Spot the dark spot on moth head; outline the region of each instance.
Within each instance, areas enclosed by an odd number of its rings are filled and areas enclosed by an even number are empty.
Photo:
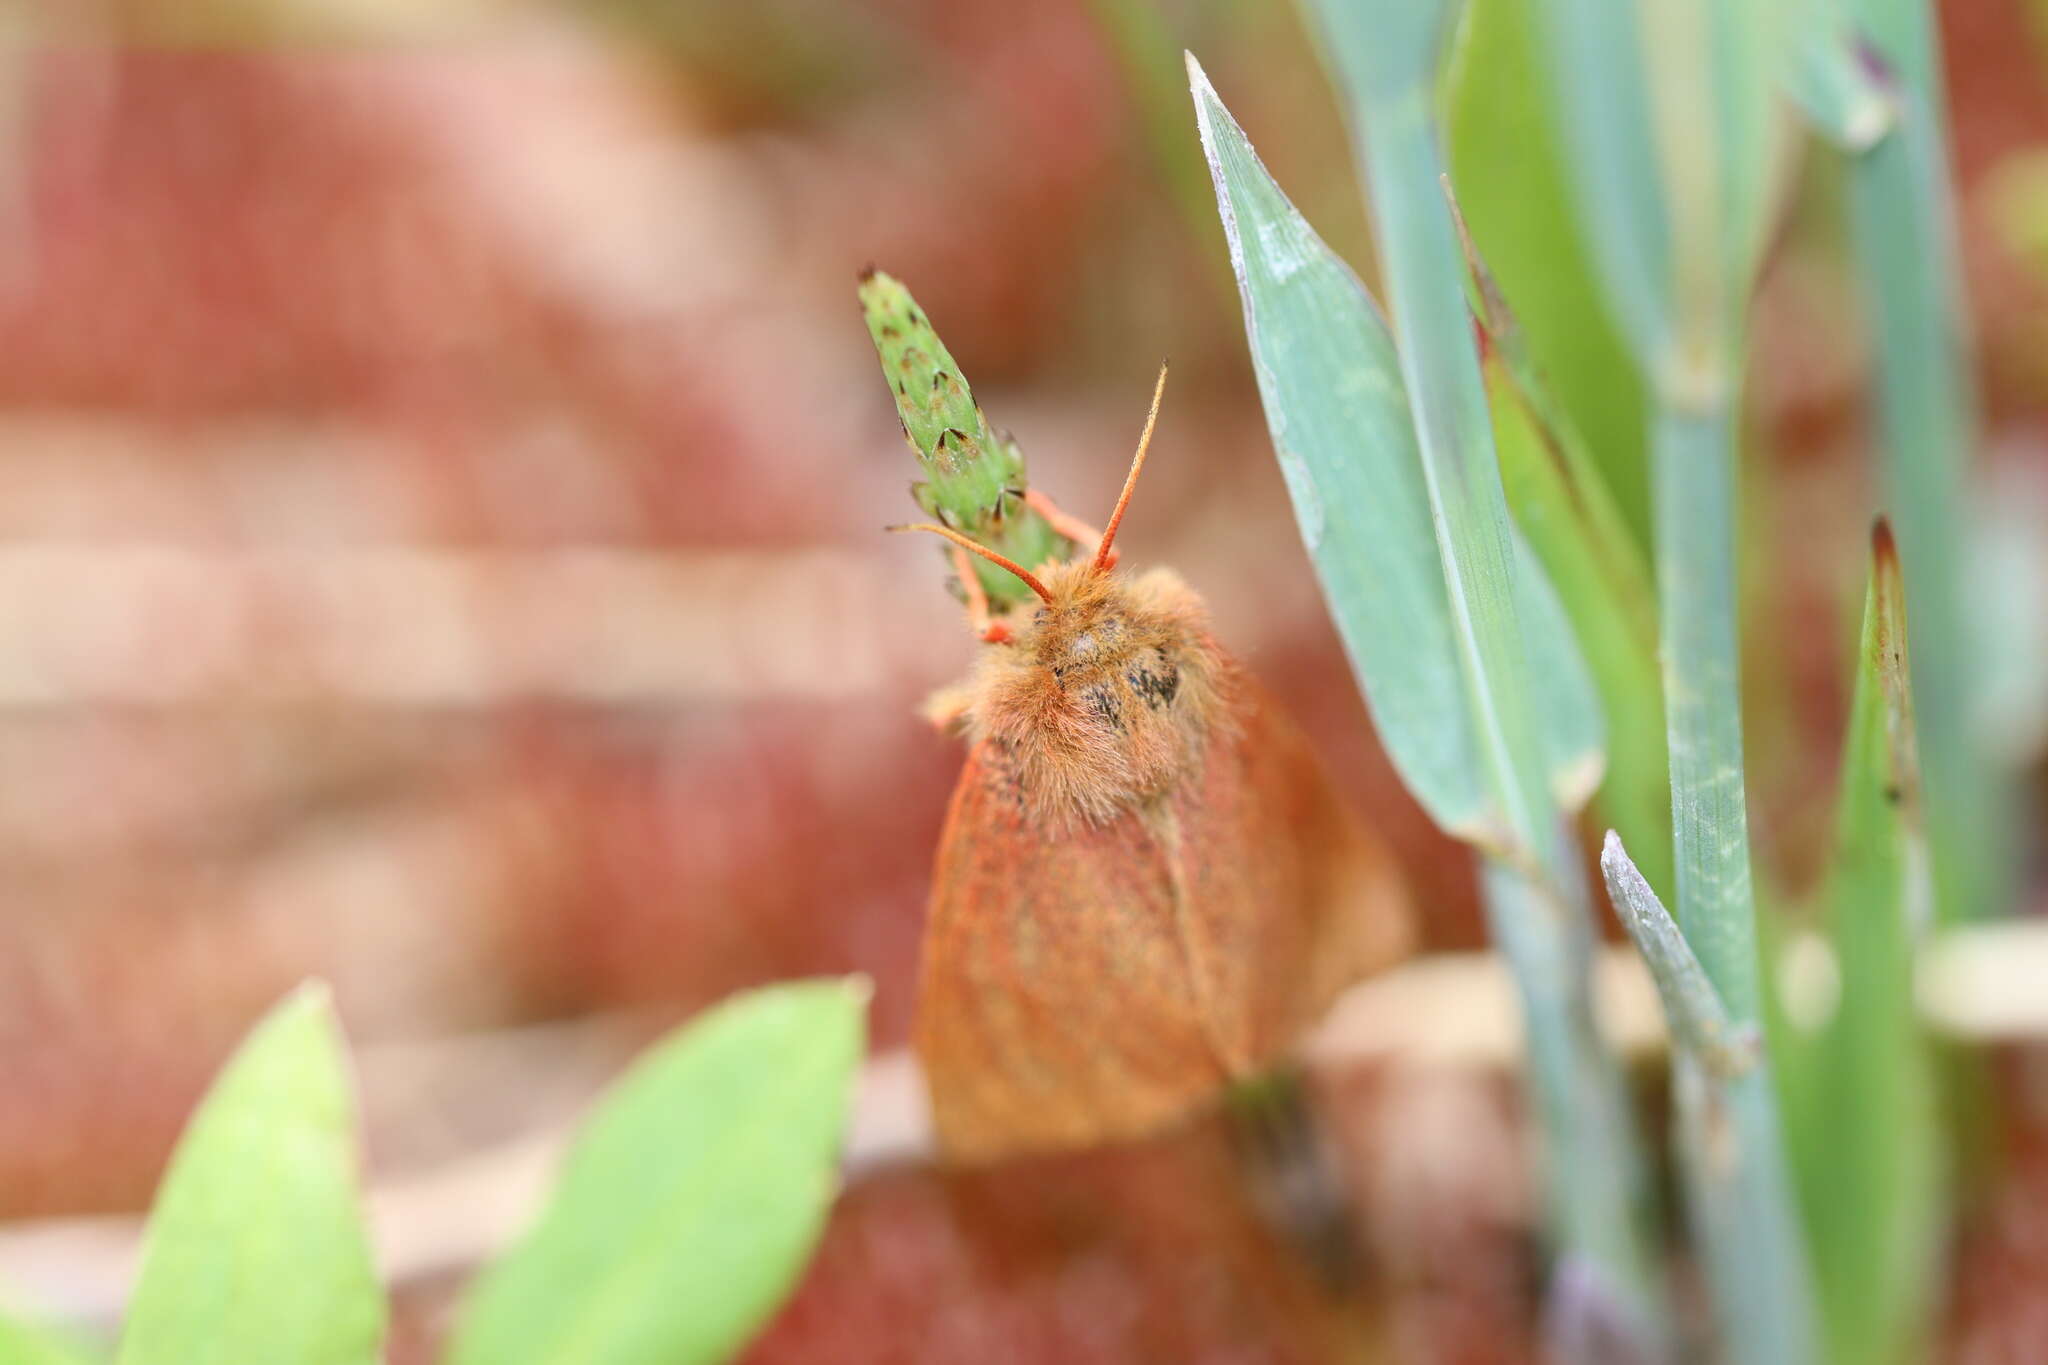
[[[1177,694],[1180,679],[1178,669],[1164,649],[1155,649],[1152,661],[1138,664],[1126,673],[1126,678],[1133,691],[1155,710],[1172,702]]]
[[[1892,805],[1898,805],[1903,799],[1903,791],[1900,785],[1896,783],[1890,783],[1885,786],[1883,793],[1885,801]]]
[[[1083,695],[1091,712],[1100,719],[1106,722],[1111,728],[1120,732],[1125,728],[1120,708],[1114,693],[1104,686],[1090,687]]]

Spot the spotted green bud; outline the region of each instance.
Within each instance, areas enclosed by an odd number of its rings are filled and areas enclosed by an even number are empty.
[[[927,477],[911,488],[916,502],[931,517],[1028,568],[1071,555],[1072,545],[1023,501],[1027,483],[1023,457],[1013,438],[990,427],[955,360],[907,289],[890,275],[871,270],[864,274],[858,289],[867,325],[892,392],[905,436]],[[976,571],[994,609],[1002,611],[1031,595],[1018,578],[977,558]]]

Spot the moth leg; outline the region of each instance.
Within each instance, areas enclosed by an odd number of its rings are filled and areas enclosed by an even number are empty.
[[[973,700],[972,688],[962,685],[954,685],[935,690],[919,708],[919,715],[941,733],[957,733],[962,729]]]
[[[988,597],[978,578],[973,562],[966,550],[956,545],[950,550],[954,568],[966,599],[966,609],[971,627],[980,639],[989,643],[1006,643],[1012,637],[1008,625],[993,618]]]
[[[1047,495],[1036,488],[1030,488],[1023,495],[1025,503],[1046,520],[1056,532],[1084,548],[1099,545],[1102,537],[1101,529],[1062,511]],[[1115,564],[1116,550],[1112,545],[1109,558],[1109,565]]]

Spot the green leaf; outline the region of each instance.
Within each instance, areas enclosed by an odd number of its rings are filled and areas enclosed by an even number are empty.
[[[742,1347],[791,1290],[822,1232],[837,1186],[837,1157],[852,1079],[863,1054],[868,985],[856,978],[772,986],[740,995],[686,1025],[641,1058],[590,1118],[569,1157],[556,1193],[536,1226],[504,1259],[484,1273],[458,1331],[450,1359],[458,1365],[691,1365],[725,1360]]]
[[[1775,0],[1674,0],[1646,7],[1601,0],[1556,0],[1533,6],[1572,184],[1606,292],[1644,374],[1666,402],[1696,412],[1727,402],[1733,388],[1752,278],[1768,221],[1783,140],[1774,100],[1789,64],[1789,25]]]
[[[1022,453],[1013,439],[989,425],[957,364],[928,317],[900,281],[872,269],[861,278],[858,294],[886,381],[890,384],[906,439],[928,477],[911,488],[916,502],[928,515],[1029,568],[1068,556],[1073,546],[1022,499],[1028,485]],[[976,557],[974,570],[993,606],[998,612],[1031,596],[1014,575]]]
[[[1571,421],[1540,379],[1523,330],[1474,245],[1466,242],[1480,324],[1486,339],[1482,360],[1505,492],[1518,527],[1549,577],[1581,648],[1608,725],[1607,769],[1595,802],[1603,818],[1644,854],[1640,865],[1651,882],[1669,879],[1671,839],[1654,585],[1640,549]]]
[[[1531,0],[1528,11],[1545,71],[1543,86],[1551,96],[1568,185],[1613,317],[1646,379],[1669,350],[1671,328],[1670,279],[1671,233],[1663,200],[1637,7],[1604,0]]]
[[[1348,266],[1329,249],[1273,181],[1193,57],[1188,59],[1198,121],[1242,298],[1251,355],[1277,458],[1289,489],[1303,538],[1383,743],[1409,791],[1442,828],[1471,838],[1485,830],[1488,801],[1485,772],[1473,726],[1421,461],[1390,333],[1373,300]]]
[[[1565,814],[1577,814],[1601,784],[1606,764],[1606,737],[1598,691],[1562,597],[1517,526],[1510,534],[1516,565],[1514,577],[1516,600],[1528,662],[1531,709],[1553,800]]]
[[[1647,412],[1642,378],[1610,315],[1586,238],[1577,220],[1553,111],[1546,64],[1535,45],[1529,0],[1467,0],[1452,56],[1445,94],[1448,159],[1460,206],[1481,254],[1514,305],[1528,370],[1541,374],[1559,412],[1554,427],[1575,431],[1620,508],[1624,533],[1641,547],[1650,541],[1646,446]],[[1514,472],[1502,440],[1503,475],[1518,518]],[[1558,571],[1539,541],[1537,548],[1555,575]],[[1617,736],[1626,732],[1610,709]],[[1647,852],[1647,842],[1636,837],[1637,853]],[[1570,606],[1571,590],[1559,582]]]
[[[1960,923],[2004,912],[2015,901],[2013,803],[1976,722],[1983,670],[1974,643],[1972,586],[1963,574],[1973,540],[1968,480],[1981,433],[1962,276],[1938,27],[1927,0],[1843,0],[1902,113],[1896,132],[1847,162],[1854,259],[1876,366],[1870,391],[1878,428],[1884,500],[1902,548],[1914,626],[1922,647],[1913,662],[1939,907],[1944,923]]]
[[[1608,831],[1600,858],[1604,879],[1620,921],[1641,954],[1655,984],[1675,1045],[1696,1055],[1710,1074],[1726,1079],[1736,1077],[1756,1066],[1756,1043],[1738,1033],[1706,973],[1663,904],[1629,856],[1617,832]]]
[[[1442,828],[1466,838],[1498,838],[1471,712],[1429,495],[1391,336],[1370,294],[1285,197],[1192,58],[1189,64],[1199,121],[1242,294],[1252,357],[1275,449],[1309,551],[1384,745],[1410,791]],[[1581,803],[1601,770],[1603,729],[1595,690],[1557,594],[1524,548],[1519,554],[1517,601],[1528,618],[1533,695],[1553,792]]]
[[[1554,863],[1554,815],[1544,787],[1544,745],[1532,704],[1532,654],[1526,650],[1515,556],[1464,288],[1460,248],[1443,188],[1436,81],[1454,7],[1446,0],[1393,0],[1367,5],[1318,0],[1305,6],[1340,89],[1367,189],[1389,305],[1399,336],[1397,354],[1409,401],[1473,724],[1505,837],[1544,867]]]
[[[1601,728],[1597,700],[1562,609],[1533,558],[1517,545],[1503,495],[1442,176],[1430,87],[1446,9],[1439,5],[1359,11],[1322,6],[1318,18],[1345,31],[1332,43],[1373,177],[1378,240],[1402,342],[1397,351],[1364,290],[1274,185],[1191,56],[1190,83],[1240,286],[1262,399],[1307,541],[1388,749],[1412,790],[1444,827],[1491,852],[1485,866],[1489,922],[1524,994],[1534,1088],[1549,1153],[1550,1214],[1563,1254],[1616,1288],[1645,1344],[1662,1337],[1659,1297],[1644,1235],[1639,1158],[1621,1076],[1590,1024],[1585,897],[1571,892],[1558,803],[1581,801],[1597,773]],[[1358,97],[1358,70],[1369,67],[1383,94]]]
[[[1843,763],[1834,845],[1817,944],[1806,946],[1833,966],[1816,998],[1790,999],[1773,1019],[1782,1054],[1782,1099],[1833,1360],[1845,1365],[1882,1365],[1919,1359],[1928,1337],[1940,1227],[1938,1116],[1932,1057],[1914,1008],[1914,958],[1934,919],[1934,899],[1909,680],[1904,582],[1888,528],[1878,523]]]
[[[216,1079],[177,1146],[158,1193],[145,1236],[142,1263],[118,1357],[120,1365],[248,1365],[366,1365],[380,1359],[386,1312],[364,1234],[357,1184],[356,1119],[344,1047],[326,987],[314,983],[296,991],[259,1023]]]
[[[1738,684],[1734,557],[1736,403],[1752,279],[1774,198],[1783,139],[1775,102],[1789,59],[1789,25],[1776,0],[1665,0],[1644,7],[1601,0],[1555,0],[1532,6],[1577,202],[1608,297],[1652,392],[1651,461],[1660,647],[1670,774],[1677,923],[1738,1030],[1759,1023],[1758,947],[1750,873]],[[1690,1205],[1724,1348],[1747,1365],[1804,1365],[1818,1350],[1813,1296],[1768,1067],[1717,1085],[1683,1052],[1674,1090]]]
[[[1839,149],[1850,152],[1866,151],[1891,131],[1898,121],[1897,104],[1873,76],[1857,49],[1857,40],[1840,0],[1800,0],[1796,6],[1794,48],[1787,78],[1787,93],[1798,104],[1813,127]]]
[[[101,1357],[54,1330],[28,1324],[0,1313],[0,1361],[8,1365],[90,1365]]]

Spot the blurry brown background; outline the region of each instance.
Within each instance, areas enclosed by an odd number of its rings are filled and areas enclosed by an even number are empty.
[[[920,697],[962,671],[972,648],[932,547],[884,536],[914,475],[852,296],[857,269],[873,261],[907,281],[1046,490],[1097,518],[1118,486],[1158,360],[1175,361],[1154,458],[1122,540],[1128,564],[1171,562],[1210,598],[1224,636],[1294,708],[1343,784],[1399,845],[1438,947],[1478,942],[1466,868],[1398,792],[1326,623],[1270,455],[1186,107],[1101,21],[1129,7],[1070,0],[758,0],[752,3],[165,3],[11,11],[0,105],[0,1220],[139,1210],[204,1080],[256,1014],[306,974],[329,977],[365,1071],[373,1174],[393,1178],[567,1114],[641,1036],[744,984],[823,971],[871,974],[877,1043],[904,1039],[929,858],[960,753],[913,714]],[[1332,1305],[1300,1267],[1277,1266],[1210,1136],[1138,1161],[1070,1164],[1024,1185],[885,1176],[851,1192],[810,1282],[760,1350],[764,1359],[1324,1359]],[[1795,882],[1828,806],[1866,493],[1847,279],[1794,216],[1760,303],[1752,652],[1765,856]],[[2040,468],[2048,432],[2048,11],[2016,0],[1944,6],[1966,252],[1996,459]],[[1365,233],[1333,106],[1288,6],[1193,0],[1151,7],[1170,69],[1193,46],[1305,212],[1365,267]],[[1415,1327],[1449,1359],[1516,1359],[1523,1195],[1511,1177],[1436,1245],[1474,1329]],[[1512,1117],[1494,1091],[1425,1093],[1406,1127],[1483,1143]],[[403,1298],[395,1359],[421,1358],[458,1280]],[[432,1047],[524,1036],[544,1051],[435,1065]],[[560,1020],[629,1020],[583,1052]],[[1400,1155],[1366,1151],[1361,1169],[1397,1190]],[[1481,1234],[1515,1255],[1482,1264],[1458,1249]]]

